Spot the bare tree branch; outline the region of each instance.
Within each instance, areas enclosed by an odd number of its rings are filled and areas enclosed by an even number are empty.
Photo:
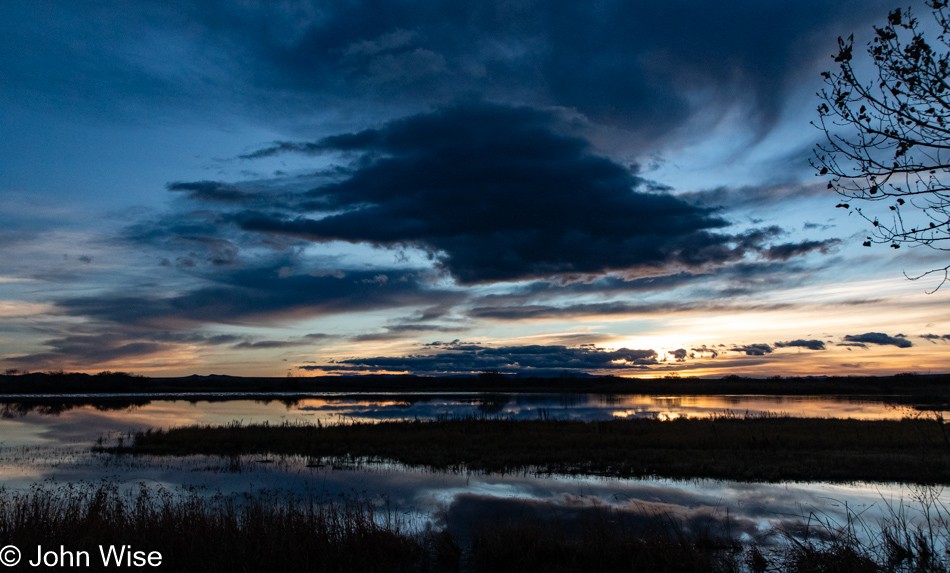
[[[946,12],[948,0],[931,0],[928,4],[939,30],[933,42],[927,41],[917,19],[907,10],[897,9],[890,13],[886,26],[875,28],[875,38],[868,44],[867,51],[877,68],[877,77],[869,81],[859,80],[852,66],[853,37],[838,40],[839,50],[833,57],[840,67],[837,71],[823,73],[825,87],[819,93],[818,122],[813,124],[825,133],[826,141],[815,148],[811,163],[820,176],[830,176],[829,186],[849,201],[837,204],[868,221],[874,229],[863,245],[887,244],[896,249],[906,244],[950,252],[950,24]],[[909,279],[943,273],[943,279],[934,292],[948,281],[948,265]],[[868,212],[850,202],[868,202]]]

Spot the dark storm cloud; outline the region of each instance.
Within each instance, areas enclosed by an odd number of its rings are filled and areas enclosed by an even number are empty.
[[[619,129],[630,150],[653,152],[681,137],[693,138],[703,130],[676,131],[696,120],[711,126],[729,110],[761,132],[778,116],[793,82],[833,48],[820,40],[858,27],[857,18],[874,19],[877,1],[778,3],[599,2],[594,5],[523,0],[458,3],[423,0],[409,4],[382,0],[194,3],[177,0],[90,4],[52,0],[11,4],[0,19],[0,100],[31,112],[40,109],[79,123],[94,115],[116,122],[181,114],[218,126],[255,125],[286,137],[326,137],[310,143],[281,142],[244,157],[265,164],[282,153],[326,154],[342,165],[307,182],[283,174],[264,182],[178,181],[168,184],[175,213],[127,229],[122,239],[144,249],[161,278],[143,288],[117,285],[106,295],[76,296],[57,301],[60,312],[108,326],[131,325],[151,329],[149,334],[124,331],[96,345],[56,333],[47,357],[146,355],[167,344],[186,344],[159,333],[203,323],[265,323],[276,319],[457,302],[466,296],[433,288],[419,272],[390,270],[318,276],[281,276],[278,267],[254,267],[252,247],[297,254],[310,241],[345,241],[385,247],[423,249],[461,284],[557,277],[562,282],[525,287],[524,299],[575,293],[643,292],[691,284],[728,265],[739,268],[752,256],[779,261],[824,247],[807,243],[775,245],[776,228],[728,234],[724,212],[740,203],[761,204],[813,190],[768,188],[676,197],[607,156],[603,126]],[[659,312],[662,306],[619,303],[514,306],[500,299],[478,304],[473,317],[567,317],[592,313]],[[284,344],[280,342],[197,337],[193,345]],[[409,335],[429,326],[391,326],[375,336]],[[751,281],[728,292],[734,295],[768,287]],[[626,272],[628,279],[595,276],[610,271]],[[185,282],[156,286],[174,275]],[[437,325],[435,331],[453,332],[460,327]]]
[[[797,340],[782,342],[775,342],[774,346],[778,348],[793,347],[806,348],[812,350],[824,350],[826,349],[824,341],[813,339],[808,340],[802,339],[797,339]]]
[[[905,348],[913,346],[912,342],[901,335],[894,337],[889,336],[883,333],[872,333],[857,335],[848,335],[844,336],[844,341],[863,344],[889,345],[893,345],[901,348]]]
[[[950,341],[950,335],[944,335],[926,334],[918,335],[922,338],[930,341],[933,343],[938,340],[945,340]]]
[[[516,108],[487,104],[465,104],[391,122],[381,129],[335,136],[313,144],[283,144],[259,152],[265,155],[294,150],[312,152],[335,150],[363,152],[364,162],[349,179],[309,190],[310,202],[301,205],[330,214],[318,219],[251,210],[233,215],[229,219],[248,231],[293,236],[323,242],[336,240],[390,247],[414,246],[424,249],[462,284],[568,275],[595,274],[613,270],[663,268],[676,265],[697,268],[739,260],[752,251],[770,256],[764,244],[783,232],[776,226],[733,235],[712,232],[728,225],[708,209],[692,206],[668,194],[636,191],[644,183],[631,170],[596,154],[585,139],[569,135],[570,126],[558,114],[525,107]],[[817,247],[797,246],[801,253]]]
[[[352,272],[341,276],[281,276],[280,266],[264,268],[253,268],[212,275],[217,284],[168,297],[127,295],[78,297],[58,301],[57,305],[67,314],[119,323],[161,326],[188,323],[211,323],[242,324],[294,317],[299,318],[376,309],[431,304],[438,301],[448,302],[459,299],[460,294],[429,288],[417,273],[404,271],[386,272]]]
[[[442,343],[437,347],[444,351],[437,354],[404,356],[400,357],[373,357],[338,360],[322,366],[303,366],[302,369],[371,371],[375,370],[408,371],[420,374],[467,373],[496,370],[501,372],[548,373],[565,370],[577,371],[641,369],[649,365],[657,364],[657,353],[653,350],[641,350],[622,348],[615,350],[606,350],[589,346],[573,348],[556,345],[541,345],[490,347],[460,342]]]
[[[883,2],[807,0],[803,2],[632,2],[609,0],[593,5],[529,0],[466,3],[431,0],[409,3],[368,0],[341,2],[191,2],[106,3],[80,8],[69,2],[20,3],[4,12],[0,52],[22,56],[0,59],[0,72],[11,92],[108,113],[127,101],[161,101],[203,109],[251,111],[292,121],[293,111],[315,109],[331,104],[356,110],[384,106],[406,109],[451,101],[469,93],[496,100],[517,100],[572,107],[601,123],[624,125],[648,134],[664,134],[700,113],[713,122],[738,101],[749,107],[748,121],[766,127],[775,120],[794,81],[833,51],[833,37],[866,27],[891,6]],[[688,96],[703,92],[702,102]]]

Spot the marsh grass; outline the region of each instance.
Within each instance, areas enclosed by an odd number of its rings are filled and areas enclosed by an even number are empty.
[[[163,555],[163,570],[184,571],[430,571],[453,570],[444,568],[446,543],[435,534],[416,534],[406,531],[406,524],[392,511],[369,502],[322,503],[272,491],[238,497],[208,496],[198,491],[172,492],[141,487],[137,492],[123,492],[113,483],[96,484],[38,485],[26,492],[0,492],[0,542],[20,547],[27,558],[38,544],[47,549],[58,549],[60,544],[70,550],[89,551],[94,571],[99,545],[131,545],[135,550],[158,551]]]
[[[875,421],[764,416],[746,417],[728,415],[702,419],[657,420],[641,418],[590,422],[548,419],[520,420],[474,417],[423,422],[415,421],[356,423],[325,427],[296,424],[197,426],[137,433],[130,445],[99,449],[118,454],[188,455],[201,454],[228,457],[245,454],[301,455],[313,459],[315,465],[350,459],[388,460],[434,469],[496,472],[535,471],[541,473],[589,474],[628,477],[644,476],[705,477],[752,481],[804,480],[813,481],[894,481],[925,484],[950,484],[950,449],[946,441],[946,423],[942,418]]]
[[[648,571],[653,572],[824,572],[947,573],[950,538],[946,508],[940,501],[940,491],[921,487],[909,503],[886,504],[891,513],[880,523],[869,523],[862,514],[847,510],[843,524],[828,516],[805,515],[797,528],[784,531],[765,540],[740,542],[731,533],[728,517],[707,528],[690,528],[671,514],[652,514],[648,520],[605,507],[591,513],[576,527],[567,527],[557,519],[515,520],[476,526],[462,541],[447,530],[410,526],[390,507],[372,500],[345,499],[333,503],[272,490],[237,496],[209,495],[204,490],[122,489],[114,483],[40,484],[25,492],[0,491],[0,545],[18,545],[28,559],[38,544],[47,549],[85,550],[95,557],[98,545],[126,544],[142,550],[161,552],[164,570],[179,571],[455,572],[487,573]],[[103,570],[93,557],[91,570]]]
[[[914,488],[911,500],[894,503],[884,502],[888,515],[878,522],[868,522],[863,513],[847,510],[842,523],[828,516],[807,515],[803,521],[803,530],[794,532],[784,530],[781,537],[784,542],[782,558],[763,568],[749,567],[754,571],[789,571],[795,573],[829,572],[856,573],[872,572],[889,573],[945,573],[950,571],[950,525],[948,508],[940,499],[940,491],[930,487]],[[769,564],[768,560],[760,560],[759,565]]]

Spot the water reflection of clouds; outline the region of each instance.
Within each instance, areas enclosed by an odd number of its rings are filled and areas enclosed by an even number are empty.
[[[534,419],[541,417],[583,420],[608,419],[613,416],[710,415],[727,411],[726,405],[745,404],[750,413],[775,410],[794,404],[806,413],[873,418],[902,416],[899,409],[876,402],[850,402],[836,398],[754,396],[745,398],[690,396],[668,397],[539,394],[491,394],[448,397],[409,395],[392,395],[379,400],[369,400],[348,396],[303,399],[296,401],[219,400],[215,401],[156,400],[124,409],[97,408],[92,405],[80,405],[49,415],[23,407],[21,417],[0,420],[0,446],[7,448],[18,446],[53,446],[90,445],[101,436],[116,436],[152,427],[163,428],[198,424],[257,423],[317,423],[332,424],[347,420],[389,420],[412,419],[429,420],[444,416],[488,415],[486,411],[494,410],[497,416],[514,419]],[[664,411],[657,406],[676,404],[678,412]],[[746,502],[754,498],[746,495]]]
[[[406,394],[371,400],[348,396],[333,396],[287,400],[155,400],[121,409],[98,408],[90,403],[47,412],[39,405],[28,406],[12,402],[7,403],[8,408],[16,408],[19,417],[0,419],[0,442],[13,443],[42,442],[43,438],[56,441],[94,439],[100,434],[156,427],[164,428],[194,424],[261,423],[317,423],[332,424],[347,420],[390,420],[411,419],[430,420],[445,416],[499,416],[514,419],[536,419],[540,417],[580,420],[604,420],[616,417],[702,417],[734,412],[751,414],[776,413],[820,417],[850,417],[870,419],[899,418],[914,412],[908,407],[897,407],[874,401],[853,400],[839,397],[727,396],[678,396],[674,397],[542,394],[493,394],[443,397]],[[37,426],[45,429],[28,429]]]
[[[630,521],[660,514],[673,517],[687,527],[719,527],[727,514],[732,532],[760,539],[774,528],[792,531],[811,515],[843,523],[846,508],[863,511],[869,523],[886,513],[886,501],[910,500],[912,488],[894,484],[775,484],[728,482],[711,480],[623,479],[586,476],[540,476],[527,473],[507,475],[418,470],[393,463],[368,463],[338,470],[329,466],[307,467],[308,459],[297,456],[241,456],[238,460],[200,455],[177,458],[118,456],[92,453],[86,448],[4,448],[0,453],[0,479],[6,487],[23,488],[43,479],[57,483],[96,482],[104,478],[133,489],[141,483],[153,487],[196,487],[209,493],[238,494],[263,488],[329,500],[353,497],[383,501],[421,527],[427,522],[463,529],[501,519],[554,516],[566,523],[597,516],[596,511],[608,510]]]
[[[21,417],[0,420],[0,439],[8,445],[25,445],[43,440],[59,444],[91,443],[100,436],[129,433],[150,428],[165,428],[198,424],[257,423],[279,423],[283,421],[306,421],[292,414],[288,415],[287,406],[279,402],[259,402],[248,400],[221,402],[192,402],[180,400],[157,400],[146,404],[119,410],[98,409],[91,405],[85,404],[50,415],[35,411],[27,411]]]
[[[912,412],[912,407],[888,404],[870,398],[843,396],[770,396],[766,395],[724,396],[653,396],[636,395],[613,397],[608,403],[619,411],[635,413],[642,412],[646,415],[652,412],[665,410],[669,413],[677,413],[682,416],[699,417],[734,413],[746,415],[779,414],[800,417],[850,417],[866,419],[898,419]]]
[[[586,420],[670,414],[704,416],[736,410],[737,405],[751,413],[786,411],[797,414],[875,418],[900,418],[902,410],[880,403],[809,397],[669,397],[536,394],[526,395],[495,394],[463,396],[389,396],[376,400],[333,396],[286,401],[231,400],[223,401],[156,400],[127,409],[109,410],[83,404],[51,415],[27,409],[21,417],[0,420],[0,483],[9,488],[24,488],[43,480],[96,482],[106,478],[132,488],[141,483],[169,488],[196,486],[211,493],[237,494],[260,489],[277,489],[331,499],[346,496],[384,499],[417,524],[434,523],[461,529],[504,517],[556,516],[564,523],[576,523],[606,508],[631,521],[655,514],[673,515],[687,527],[718,527],[727,511],[733,532],[760,537],[775,528],[795,531],[809,515],[843,523],[846,508],[865,512],[869,521],[887,514],[887,504],[911,499],[913,489],[895,484],[766,484],[700,480],[642,479],[626,480],[593,476],[536,476],[527,472],[505,475],[426,471],[386,462],[346,468],[307,467],[308,459],[297,457],[262,456],[243,456],[236,460],[201,456],[178,458],[115,456],[92,453],[89,448],[100,435],[115,435],[146,428],[229,423],[336,423],[348,419],[383,420],[434,419],[440,416],[493,415],[515,419],[556,418]]]
[[[629,528],[633,529],[678,527],[688,532],[709,532],[713,534],[732,534],[744,539],[752,538],[761,539],[774,526],[755,517],[731,512],[723,504],[683,506],[672,503],[645,501],[630,501],[624,504],[604,504],[597,498],[564,494],[556,498],[541,500],[501,498],[468,493],[457,497],[451,505],[437,515],[435,521],[438,525],[449,528],[458,537],[464,539],[467,533],[481,527],[520,522],[547,524],[556,523],[559,530],[569,535],[577,535],[585,523],[607,521],[612,528]]]

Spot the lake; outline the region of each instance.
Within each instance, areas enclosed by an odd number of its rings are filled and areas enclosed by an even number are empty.
[[[770,396],[669,396],[562,394],[329,394],[272,396],[266,399],[223,393],[211,395],[0,396],[0,482],[7,488],[26,488],[38,482],[61,483],[112,481],[131,487],[195,488],[210,493],[234,494],[277,489],[317,497],[357,496],[388,505],[416,526],[448,527],[463,536],[475,524],[504,517],[523,519],[556,517],[566,524],[590,511],[606,509],[635,514],[670,514],[686,523],[727,527],[740,538],[760,540],[778,530],[794,531],[810,519],[845,525],[849,511],[872,523],[903,502],[911,508],[924,489],[900,484],[746,483],[713,480],[623,479],[582,476],[536,475],[532,472],[504,475],[467,472],[435,472],[389,463],[371,463],[359,460],[316,466],[297,456],[244,456],[226,459],[198,455],[179,458],[116,456],[91,452],[93,444],[126,440],[134,431],[196,424],[261,423],[337,424],[352,421],[432,419],[448,416],[496,416],[515,419],[556,418],[590,420],[637,416],[668,418],[733,414],[746,415],[783,414],[795,416],[891,419],[925,414],[926,405],[903,403],[899,398]],[[942,489],[937,497],[946,502]]]

